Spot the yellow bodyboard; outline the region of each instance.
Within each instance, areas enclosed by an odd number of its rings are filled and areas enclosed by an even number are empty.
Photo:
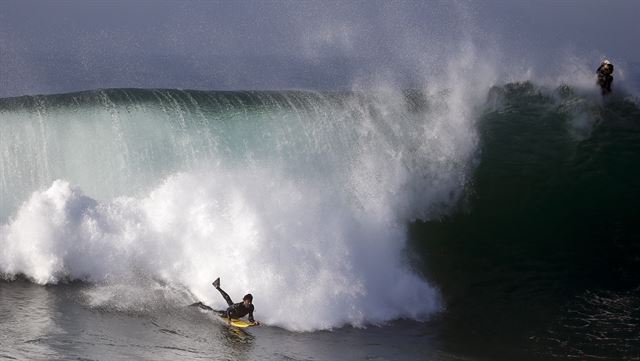
[[[226,317],[222,316],[220,317],[229,324],[229,325],[240,328],[244,328],[252,326],[255,326],[255,323],[252,323],[244,320],[236,319],[230,318],[232,319],[227,319]]]

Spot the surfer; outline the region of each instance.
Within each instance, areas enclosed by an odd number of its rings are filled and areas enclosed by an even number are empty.
[[[217,278],[212,284],[221,294],[229,306],[226,311],[220,311],[220,315],[227,318],[234,318],[238,319],[247,315],[248,313],[248,320],[252,323],[256,324],[260,324],[253,319],[254,307],[252,303],[253,297],[251,294],[246,294],[243,298],[243,302],[237,303],[233,303],[233,302],[227,293],[220,288],[220,278]]]
[[[600,65],[596,71],[597,75],[597,83],[601,88],[603,96],[611,92],[611,87],[613,79],[612,74],[614,69],[613,65],[609,60],[605,59]]]

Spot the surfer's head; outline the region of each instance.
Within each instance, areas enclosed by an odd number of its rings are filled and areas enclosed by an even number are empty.
[[[250,294],[246,294],[243,298],[243,303],[246,305],[252,304],[253,296]]]

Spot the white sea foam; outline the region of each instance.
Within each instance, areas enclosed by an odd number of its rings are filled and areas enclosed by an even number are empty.
[[[439,307],[436,291],[404,265],[400,256],[404,229],[388,220],[384,214],[363,217],[359,212],[339,204],[340,200],[328,192],[320,190],[303,190],[293,182],[267,171],[214,172],[195,174],[176,174],[143,199],[120,198],[108,203],[98,203],[64,181],[56,181],[47,191],[37,192],[20,209],[14,221],[2,228],[3,251],[0,262],[2,272],[11,274],[22,273],[43,284],[68,278],[113,285],[103,301],[93,294],[95,303],[112,302],[117,296],[123,280],[146,277],[166,283],[183,285],[197,298],[218,307],[224,306],[222,299],[209,283],[220,275],[225,289],[237,299],[247,292],[254,294],[259,316],[263,321],[296,330],[305,330],[334,327],[346,323],[358,325],[401,317],[421,318]],[[149,294],[130,294],[128,302],[133,304],[155,299]]]
[[[442,307],[437,291],[407,264],[407,223],[414,219],[437,216],[458,200],[470,171],[477,144],[474,123],[475,106],[484,99],[492,74],[487,70],[474,79],[475,49],[466,47],[459,62],[450,63],[442,81],[454,86],[425,88],[426,105],[407,105],[407,95],[384,87],[367,95],[342,96],[340,100],[320,94],[282,95],[279,100],[266,93],[251,99],[258,105],[246,106],[247,99],[225,94],[209,97],[181,92],[152,92],[158,102],[144,102],[144,107],[111,101],[80,109],[87,121],[73,123],[74,133],[67,132],[70,125],[63,110],[56,110],[55,121],[46,122],[42,136],[56,141],[42,145],[36,137],[25,143],[25,153],[15,152],[20,147],[6,143],[6,155],[36,152],[46,159],[53,173],[70,175],[71,180],[52,179],[42,188],[48,176],[37,177],[38,192],[25,182],[6,182],[18,192],[32,193],[0,229],[0,272],[10,277],[21,273],[41,284],[52,284],[64,279],[80,279],[96,284],[87,294],[89,304],[134,311],[166,302],[186,303],[200,300],[219,309],[226,305],[211,283],[219,275],[224,289],[238,302],[245,293],[253,293],[257,319],[293,330],[329,329],[347,324],[358,326],[405,317],[421,320]],[[3,162],[3,176],[9,180],[31,173],[39,163],[19,163]],[[115,136],[118,144],[104,143],[118,162],[109,162],[110,154],[95,153],[90,138]],[[33,117],[11,124],[20,133]],[[137,182],[140,174],[148,181],[136,184],[128,193],[125,184]],[[119,126],[103,127],[105,114]],[[118,187],[100,178],[105,173]]]

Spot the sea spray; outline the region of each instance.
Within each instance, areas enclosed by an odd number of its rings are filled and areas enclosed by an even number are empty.
[[[412,270],[404,258],[407,221],[436,215],[460,196],[476,145],[470,110],[465,104],[468,94],[456,92],[429,98],[425,93],[393,91],[343,94],[299,92],[214,93],[177,91],[110,90],[48,97],[37,113],[46,115],[42,132],[28,137],[38,117],[32,114],[32,98],[9,99],[2,105],[10,133],[3,133],[3,200],[27,193],[21,206],[4,210],[9,214],[1,232],[0,272],[7,275],[23,274],[41,285],[67,280],[82,280],[96,285],[88,294],[89,305],[138,310],[159,302],[182,304],[200,300],[220,309],[225,303],[209,283],[220,275],[225,289],[236,301],[247,292],[254,294],[258,319],[293,330],[328,329],[345,325],[376,324],[402,317],[423,319],[441,307],[437,291]],[[48,174],[36,173],[42,162],[28,162],[31,153],[48,164]],[[23,157],[25,163],[12,162],[13,157]]]

